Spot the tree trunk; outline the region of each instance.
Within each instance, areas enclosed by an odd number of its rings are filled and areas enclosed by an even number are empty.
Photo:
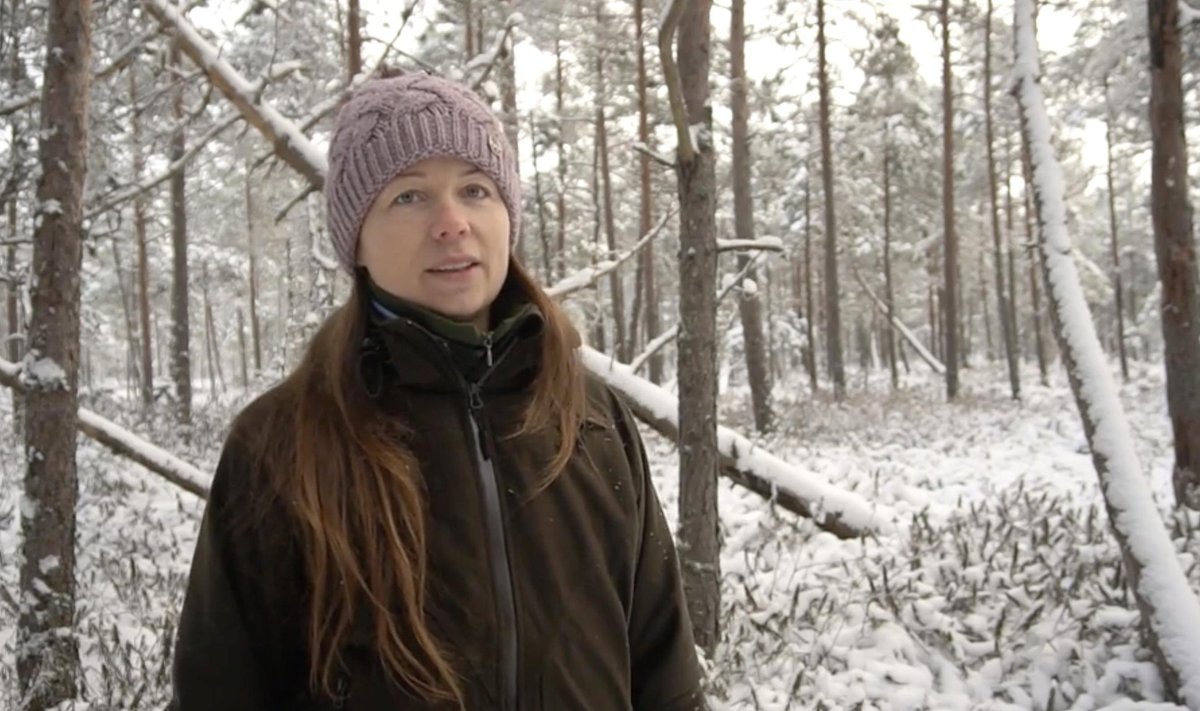
[[[806,314],[805,323],[807,345],[804,354],[805,366],[808,372],[812,392],[817,393],[819,386],[816,357],[814,295],[812,286],[813,282],[811,263],[811,171],[806,160],[804,203],[805,216],[804,237],[804,293]]]
[[[748,117],[747,79],[745,73],[745,41],[744,0],[732,0],[730,47],[731,58],[732,170],[736,239],[743,240],[754,240],[754,223]],[[739,271],[745,270],[746,277],[759,287],[749,294],[744,288],[739,290],[738,308],[743,332],[744,350],[756,429],[761,433],[770,432],[774,426],[770,395],[771,387],[764,341],[761,290],[750,256],[742,252],[736,257]]]
[[[189,335],[188,273],[185,166],[171,174],[170,184],[173,260],[171,355],[170,362],[177,398],[177,416],[179,423],[186,427],[191,421],[192,392]],[[184,125],[183,86],[178,77],[183,75],[178,41],[172,41],[169,64],[173,67],[172,76],[176,77],[171,94],[171,116],[175,125],[170,142],[170,160],[173,164],[185,154],[186,130]]]
[[[997,304],[997,311],[1009,377],[1011,395],[1014,400],[1020,400],[1019,362],[1017,356],[1015,336],[1009,316],[1010,310],[1004,272],[1004,256],[999,218],[996,160],[994,153],[994,132],[992,116],[992,98],[991,77],[993,0],[988,0],[985,27],[984,107],[991,221],[993,237],[994,276]]]
[[[87,119],[89,111],[92,7],[89,0],[48,0],[46,54],[54,59],[45,63],[42,92],[39,157],[41,171],[36,190],[38,218],[34,232],[30,320],[26,372],[25,471],[21,529],[20,605],[17,634],[17,673],[25,708],[38,711],[73,702],[77,694],[78,644],[73,625],[75,610],[75,540],[77,485],[75,430],[80,352],[80,274],[84,236],[82,207],[87,155]]]
[[[646,342],[651,341],[662,332],[657,288],[654,244],[652,242],[643,249],[639,263],[644,304],[644,334]],[[644,0],[635,0],[635,18],[637,41],[637,79],[638,131],[639,141],[648,148],[650,141],[648,100],[647,93],[647,72],[645,58]],[[652,224],[652,192],[650,159],[646,154],[639,152],[639,174],[640,182],[639,205],[639,234],[644,235],[650,231]],[[663,357],[657,353],[649,361],[649,379],[657,385],[663,382]]]
[[[16,270],[16,257],[17,221],[16,198],[8,201],[7,212],[10,242],[6,249],[5,269],[10,278],[6,285],[7,346],[5,350],[10,361],[20,362],[21,345],[25,332],[21,321],[20,296],[18,284],[15,280]],[[12,402],[14,431],[19,434],[21,430],[22,415],[25,401],[14,392]]]
[[[362,71],[362,57],[361,16],[359,0],[348,0],[347,19],[347,65],[348,79],[351,80]]]
[[[680,431],[679,444],[680,458],[679,543],[683,582],[697,644],[711,656],[719,639],[720,592],[719,523],[717,501],[718,450],[716,412],[717,384],[716,340],[716,302],[715,156],[712,141],[712,114],[709,102],[710,28],[710,0],[690,0],[680,19],[677,64],[682,70],[681,80],[686,125],[698,140],[693,155],[679,154],[677,164],[681,219],[679,255],[680,321],[688,327],[681,330],[677,349]]]
[[[1017,320],[1018,304],[1016,286],[1016,275],[1014,239],[1014,204],[1011,187],[1012,179],[1012,158],[1011,133],[1005,132],[1005,171],[1004,175],[1005,197],[1005,248],[1007,267],[1008,310],[1007,317],[1013,344],[1014,359],[1018,365],[1018,373],[1022,355],[1020,333]]]
[[[555,280],[561,279],[566,274],[566,242],[565,238],[567,222],[566,192],[567,174],[566,145],[565,135],[564,74],[563,51],[561,37],[561,31],[555,37],[556,78],[555,87],[556,116],[558,123],[557,129],[558,151],[557,172],[558,176],[557,193],[557,217],[558,221]]]
[[[464,65],[470,62],[474,57],[476,53],[476,49],[474,45],[474,15],[472,5],[472,0],[464,0]]]
[[[140,389],[142,405],[148,408],[153,402],[153,345],[151,341],[149,289],[149,272],[146,229],[146,208],[144,195],[138,194],[133,200],[133,217],[137,256],[138,317],[140,340]],[[145,164],[142,140],[141,114],[135,109],[131,116],[132,146],[132,158],[135,183],[141,183]],[[136,68],[129,68],[130,103],[135,107],[139,105],[139,93]]]
[[[214,396],[217,392],[224,393],[226,388],[220,357],[220,349],[215,327],[212,306],[209,294],[207,265],[205,264],[202,269],[204,313],[206,333],[211,346],[211,365],[215,373],[217,386],[220,391],[214,389]]]
[[[842,400],[845,395],[845,378],[843,360],[837,257],[837,234],[833,188],[834,182],[834,172],[831,140],[829,83],[826,53],[825,14],[825,0],[817,0],[818,27],[820,131],[822,163],[822,174],[825,210],[825,244],[824,277],[826,329],[827,365],[834,389],[835,399]]]
[[[987,281],[985,252],[982,248],[978,253],[979,304],[984,320],[985,348],[985,357],[989,362],[995,360],[995,346],[992,334],[992,327],[989,308],[989,293]],[[970,352],[972,348],[971,326],[974,322],[974,305],[970,304],[968,308],[968,315],[966,320],[968,327],[965,351]]]
[[[1169,700],[1184,702],[1190,709],[1200,709],[1200,648],[1195,631],[1200,628],[1200,604],[1180,562],[1176,547],[1168,534],[1151,493],[1106,357],[1101,348],[1073,260],[1061,172],[1051,145],[1050,124],[1037,78],[1038,61],[1031,0],[1016,0],[1014,27],[1016,49],[1015,89],[1032,158],[1042,269],[1046,282],[1050,316],[1103,495],[1110,528],[1121,551],[1128,588],[1136,599],[1142,641],[1157,668]],[[1167,33],[1176,31],[1178,18],[1170,11],[1166,12]],[[1151,38],[1164,27],[1155,24],[1155,0],[1151,0]],[[1151,72],[1162,66],[1151,52]],[[1155,108],[1155,91],[1152,85],[1152,115]]]
[[[595,114],[597,151],[599,159],[599,175],[602,187],[603,226],[609,255],[615,255],[618,250],[614,220],[605,107],[607,101],[603,46],[597,46],[595,63],[596,75]],[[613,339],[612,350],[622,362],[627,362],[631,357],[625,331],[624,302],[620,274],[616,269],[609,273],[609,285],[613,322]],[[598,33],[603,31],[602,5],[598,2],[595,7],[595,14]]]
[[[601,186],[600,167],[601,158],[599,124],[597,123],[595,129],[596,135],[593,142],[593,155],[591,175],[592,215],[593,234],[592,238],[593,246],[591,264],[594,267],[599,259],[599,255],[606,249],[606,243],[601,240],[603,225],[603,194]],[[600,351],[608,351],[602,301],[602,290],[597,283],[593,304],[592,324],[593,328],[592,341]]]
[[[245,391],[249,386],[248,363],[248,357],[245,336],[245,328],[243,310],[239,307],[236,312],[237,316],[238,339],[239,345],[241,372],[241,378],[242,386]]]
[[[1040,382],[1043,387],[1048,387],[1048,360],[1043,333],[1038,277],[1041,261],[1040,251],[1032,247],[1036,244],[1033,226],[1034,222],[1034,207],[1032,203],[1032,176],[1028,142],[1023,134],[1022,139],[1022,157],[1025,188],[1025,223],[1028,248],[1027,249],[1031,305],[1033,324],[1035,352],[1039,370]]]
[[[246,163],[245,192],[247,227],[248,261],[249,272],[248,277],[248,296],[255,374],[262,373],[262,348],[259,312],[257,306],[258,295],[257,254],[257,242],[255,212],[252,196],[251,181],[252,166]]]
[[[1167,399],[1174,437],[1175,462],[1173,480],[1177,505],[1200,510],[1200,304],[1197,300],[1197,275],[1196,250],[1189,193],[1188,159],[1183,109],[1181,32],[1179,0],[1148,0],[1151,92],[1150,117],[1152,143],[1151,208],[1158,276],[1163,288],[1160,309],[1163,336]]]
[[[539,143],[532,111],[529,117],[529,124],[532,150],[533,172],[535,191],[535,200],[538,222],[538,231],[542,255],[542,278],[545,283],[551,283],[554,277],[551,262],[551,247],[546,218],[541,175],[538,165],[539,161],[538,147]]]
[[[889,321],[896,319],[894,293],[891,264],[891,151],[889,131],[885,120],[884,136],[883,179],[884,226],[883,263],[885,285],[886,315]],[[899,379],[897,361],[897,350],[893,328],[885,328],[885,345],[890,371],[892,391],[897,390],[899,386]]]
[[[502,44],[500,60],[500,81],[503,129],[512,148],[514,161],[519,168],[519,119],[517,101],[515,58],[512,35],[510,33]],[[522,264],[528,264],[526,257],[527,242],[519,239],[515,247],[515,255]],[[507,13],[512,11],[513,0],[500,0]],[[518,204],[515,209],[520,212],[524,207]]]
[[[942,195],[943,201],[944,271],[944,291],[943,306],[946,316],[944,329],[945,351],[942,359],[946,366],[946,391],[948,400],[954,400],[958,396],[960,359],[959,348],[958,288],[958,243],[955,224],[954,185],[954,163],[952,78],[950,60],[949,0],[942,0],[939,16],[942,30],[943,167]]]
[[[131,397],[134,395],[133,382],[141,383],[137,360],[139,349],[137,342],[136,328],[133,313],[132,299],[128,287],[124,267],[121,259],[117,239],[111,239],[110,243],[119,295],[121,301],[126,337],[126,394]]]
[[[1129,374],[1125,340],[1123,290],[1118,233],[1118,226],[1115,202],[1113,146],[1113,119],[1111,107],[1109,103],[1109,82],[1107,74],[1104,79],[1104,86],[1106,105],[1106,179],[1110,228],[1110,248],[1113,270],[1114,306],[1116,321],[1116,338],[1123,382],[1129,382]]]

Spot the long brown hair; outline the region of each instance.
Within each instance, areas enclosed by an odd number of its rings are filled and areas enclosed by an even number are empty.
[[[282,384],[294,413],[275,442],[258,447],[260,453],[274,451],[284,455],[263,462],[274,494],[290,515],[309,584],[307,627],[309,687],[332,696],[341,660],[340,652],[353,622],[362,614],[371,621],[373,644],[385,669],[398,681],[432,703],[445,702],[463,706],[461,683],[451,662],[447,641],[435,638],[425,621],[427,558],[426,510],[418,460],[404,444],[407,427],[393,415],[384,415],[371,399],[358,372],[358,358],[368,326],[361,287],[356,287],[347,302],[326,320],[313,338],[300,364]],[[545,320],[540,364],[518,434],[554,427],[561,433],[558,451],[543,479],[543,487],[562,471],[574,451],[584,408],[582,373],[577,350],[579,336],[562,310],[515,260],[511,260],[507,288],[515,288],[540,310]]]

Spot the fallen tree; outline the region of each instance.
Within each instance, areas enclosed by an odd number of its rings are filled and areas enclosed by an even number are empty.
[[[1062,173],[1052,146],[1050,125],[1038,79],[1039,63],[1031,0],[1016,0],[1014,24],[1014,85],[1024,137],[1029,149],[1043,273],[1049,297],[1051,320],[1091,452],[1112,531],[1122,553],[1129,588],[1139,607],[1142,638],[1158,668],[1169,695],[1200,711],[1200,602],[1192,590],[1149,489],[1109,365],[1098,339],[1071,251]]]
[[[818,524],[839,535],[850,536],[864,535],[888,528],[890,523],[857,496],[815,479],[759,448],[730,430],[723,428],[728,446],[721,450],[731,458],[726,473],[733,481],[759,494],[777,501],[799,514],[812,517]],[[184,52],[204,70],[214,84],[273,145],[280,158],[310,181],[314,190],[323,185],[327,167],[325,155],[300,132],[293,123],[284,118],[268,104],[249,94],[250,83],[218,56],[216,50],[199,35],[186,19],[163,0],[142,0],[154,17],[173,25]],[[607,380],[614,377],[609,358],[595,351],[585,350],[584,362],[590,370]],[[652,392],[653,384],[631,373],[624,373],[620,379],[627,386],[622,390],[633,401],[636,393]],[[569,277],[553,287],[559,295],[581,287]],[[761,240],[754,246],[772,250],[775,245],[769,240]],[[646,403],[638,401],[630,404],[640,411],[647,412]],[[667,427],[668,422],[647,420],[648,424]],[[594,270],[591,275],[594,280],[605,270]],[[643,241],[655,235],[653,230]],[[678,402],[672,399],[677,412]]]
[[[208,488],[203,482],[209,478],[200,470],[175,456],[88,409],[80,407],[78,411],[78,427],[86,435],[114,452],[139,464],[185,490],[201,498],[208,498]],[[21,375],[21,366],[0,358],[0,383],[19,392],[24,392],[25,384]]]
[[[882,315],[887,318],[891,326],[930,367],[936,374],[945,375],[945,365],[924,347],[908,327],[890,312],[886,304],[869,286],[856,268],[852,268],[854,276],[862,289]]]
[[[821,528],[842,538],[859,537],[892,529],[891,518],[885,509],[870,504],[856,494],[838,488],[780,459],[730,428],[718,424],[718,445],[723,476],[797,514],[811,519]],[[634,374],[631,367],[616,361],[606,354],[584,346],[582,351],[583,361],[588,370],[603,378],[614,391],[619,392],[638,418],[673,441],[678,437],[678,399],[664,389]]]

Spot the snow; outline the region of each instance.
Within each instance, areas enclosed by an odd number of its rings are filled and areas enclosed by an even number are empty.
[[[886,532],[893,527],[887,510],[870,504],[859,496],[831,485],[813,472],[802,470],[780,459],[731,429],[719,425],[717,435],[720,454],[735,460],[738,469],[755,473],[780,489],[789,491],[814,504],[814,515],[819,519],[829,515],[837,516],[848,525],[861,530]],[[582,350],[583,363],[591,371],[606,380],[615,390],[647,407],[656,418],[670,421],[678,427],[678,399],[664,389],[634,374],[630,366],[618,362],[605,354],[585,346]]]
[[[57,199],[47,199],[42,202],[40,206],[40,214],[50,214],[61,215],[63,212],[61,204]]]
[[[758,293],[758,284],[752,279],[746,278],[742,280],[742,288],[743,292],[749,295],[754,295]]]
[[[34,359],[36,353],[30,350],[22,364],[22,369],[27,385],[42,388],[51,388],[64,386],[67,380],[67,375],[60,365],[51,358],[43,357]]]
[[[1071,255],[1063,177],[1052,148],[1050,124],[1038,80],[1037,46],[1032,27],[1033,10],[1031,0],[1017,0],[1017,43],[1016,74],[1025,123],[1029,138],[1034,179],[1040,204],[1040,220],[1044,238],[1042,246],[1051,294],[1062,315],[1064,339],[1077,364],[1079,381],[1077,397],[1096,427],[1090,443],[1096,459],[1105,462],[1109,472],[1103,483],[1115,517],[1114,525],[1127,537],[1130,550],[1142,567],[1139,591],[1155,611],[1151,622],[1167,661],[1179,672],[1182,696],[1192,708],[1200,708],[1200,601],[1190,586],[1150,493],[1109,365],[1102,352]]]
[[[1179,26],[1181,30],[1185,29],[1189,25],[1194,22],[1200,22],[1200,9],[1193,7],[1185,0],[1179,0]]]

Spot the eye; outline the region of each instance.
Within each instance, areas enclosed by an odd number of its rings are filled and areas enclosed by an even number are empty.
[[[393,201],[394,204],[403,205],[412,204],[416,202],[419,196],[416,190],[405,190],[396,196]]]
[[[483,199],[491,196],[491,191],[483,185],[477,183],[473,183],[465,187],[462,193],[467,197],[475,199]]]

